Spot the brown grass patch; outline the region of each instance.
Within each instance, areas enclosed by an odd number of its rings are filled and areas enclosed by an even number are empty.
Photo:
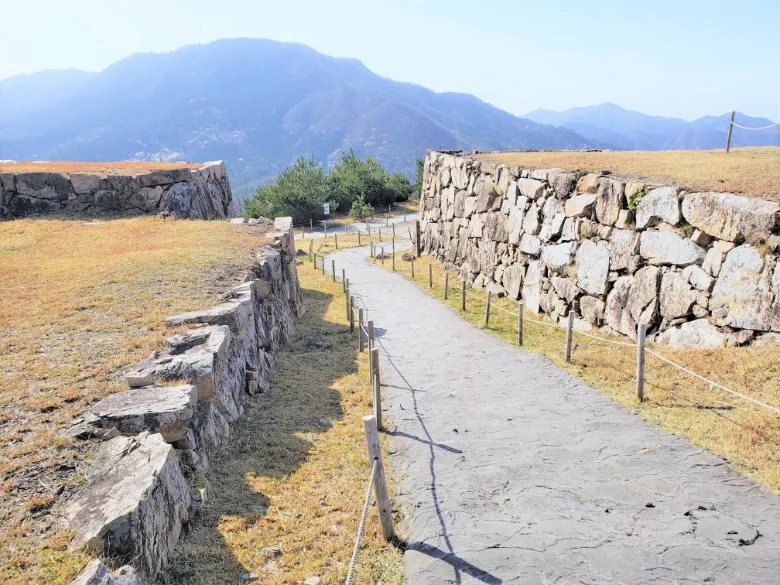
[[[476,159],[491,160],[511,166],[519,166],[527,168],[557,168],[592,171],[609,170],[620,176],[662,184],[678,184],[689,189],[739,193],[773,201],[780,202],[780,147],[748,147],[733,149],[728,154],[724,150],[702,151],[672,151],[530,152],[487,153],[476,155]]]
[[[74,162],[62,161],[40,162],[18,161],[13,163],[0,164],[0,172],[25,173],[43,172],[66,173],[120,174],[125,175],[164,170],[185,169],[196,169],[202,167],[202,163],[169,162],[171,163],[157,162],[129,161],[115,162]]]
[[[269,394],[260,395],[247,410],[207,476],[216,496],[182,541],[164,580],[169,584],[208,585],[237,583],[246,573],[255,573],[259,584],[275,585],[299,583],[311,576],[319,576],[324,584],[342,583],[346,577],[368,479],[369,467],[361,418],[372,411],[367,354],[357,352],[355,335],[349,332],[341,283],[334,283],[307,260],[299,263],[298,270],[307,313],[298,321],[293,341],[278,354]],[[371,505],[354,582],[393,585],[402,583],[402,557],[399,551],[383,541],[375,506]],[[308,249],[308,242],[298,240],[299,247]]]
[[[727,460],[734,468],[758,482],[774,493],[780,494],[780,415],[705,384],[650,355],[646,357],[645,402],[637,402],[635,385],[635,350],[594,341],[575,332],[572,364],[566,363],[564,354],[565,330],[531,323],[526,320],[524,328],[524,349],[546,355],[558,366],[629,408],[636,414],[667,431],[677,434]],[[774,406],[780,406],[780,366],[777,349],[729,348],[714,350],[671,350],[667,346],[649,346],[682,365],[727,387]],[[443,302],[444,266],[426,255],[415,262],[415,282]],[[461,284],[457,275],[450,273],[449,305],[465,319],[480,327],[484,326],[486,302],[467,297],[467,312],[461,312]],[[491,312],[489,332],[513,344],[517,344],[517,318],[494,308]],[[518,303],[505,299],[493,299],[494,305],[516,313]],[[411,264],[400,259],[400,252],[395,262],[398,271],[410,278]],[[428,287],[428,264],[433,266],[434,287]],[[470,294],[486,299],[486,293],[468,288]],[[542,316],[526,313],[527,317],[540,320]]]
[[[266,226],[234,226],[226,222],[178,221],[147,217],[101,222],[46,220],[22,220],[0,223],[0,331],[0,471],[0,583],[68,583],[88,559],[67,551],[68,534],[63,532],[56,515],[57,505],[66,500],[77,486],[96,443],[75,442],[57,434],[70,421],[106,395],[127,388],[121,374],[158,347],[171,332],[162,325],[164,316],[214,304],[229,286],[240,281],[252,260],[252,250],[265,241]]]

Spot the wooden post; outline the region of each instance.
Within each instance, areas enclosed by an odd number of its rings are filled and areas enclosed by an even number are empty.
[[[346,312],[346,318],[349,319],[350,313],[349,280],[348,278],[345,282],[345,286]]]
[[[338,249],[339,249],[338,244],[338,240],[336,231],[335,233],[334,231],[335,248]]]
[[[392,224],[392,237],[395,238],[395,224]]]
[[[332,260],[332,278],[333,282],[336,282],[335,262],[335,260]]]
[[[414,272],[414,256],[412,256],[411,261],[411,276],[414,280],[415,275]]]
[[[385,257],[384,248],[383,246],[380,251],[381,262],[383,266],[385,262]]]
[[[448,284],[449,276],[449,272],[445,271],[444,293],[444,299],[448,301],[448,290],[449,288]]]
[[[567,327],[566,344],[566,359],[567,363],[571,363],[572,344],[574,313],[570,308],[569,310]]]
[[[462,282],[462,311],[466,312],[466,284],[465,280],[463,281]]]
[[[646,324],[640,322],[637,329],[637,347],[636,370],[636,377],[637,397],[640,402],[644,400],[644,380],[645,356]]]
[[[490,307],[491,305],[492,292],[488,291],[487,301],[486,305],[485,322],[485,328],[489,328]]]
[[[369,365],[369,383],[373,384],[374,375],[373,368],[374,370],[373,356],[372,351],[374,348],[374,324],[373,320],[368,320],[368,335]]]
[[[313,255],[313,240],[310,240],[309,253],[309,260],[312,261]]]
[[[432,277],[432,264],[429,264],[428,268],[429,284],[429,288],[431,288],[431,290],[433,286]]]
[[[302,225],[301,230],[301,239],[305,239],[305,229]]]
[[[388,206],[388,211],[386,219],[386,226],[389,225],[389,222],[391,210],[391,206]]]
[[[368,343],[369,349],[374,349],[374,324],[373,320],[369,320],[367,324],[368,338]]]
[[[313,221],[310,217],[310,231],[313,232]]]
[[[354,317],[354,296],[350,294],[349,299],[349,314],[350,332],[353,333],[355,328]]]
[[[374,249],[373,242],[370,242],[370,258],[374,258]]]
[[[409,226],[408,231],[409,235],[409,239],[413,242],[413,237],[411,232],[411,228]]]
[[[364,309],[359,307],[358,314],[358,346],[359,352],[363,352],[364,350],[363,323],[364,319]]]
[[[518,303],[518,345],[521,346],[523,345],[523,322],[524,304],[523,300]]]
[[[363,418],[365,436],[367,444],[370,467],[373,467],[376,461],[374,481],[374,489],[383,537],[389,542],[395,540],[392,518],[392,510],[387,488],[385,473],[381,456],[381,449],[378,434],[379,425],[375,416],[369,415]]]
[[[359,228],[357,231],[358,245],[361,246],[361,234]]]
[[[327,236],[327,219],[325,219],[324,222],[324,237],[326,240]]]
[[[322,263],[321,270],[323,275],[326,275],[325,259],[323,255],[322,259]]]
[[[735,111],[733,111],[731,116],[727,139],[726,152],[727,154],[730,150],[730,145],[732,136],[733,124],[735,115]]]
[[[369,238],[371,234],[370,229],[370,223],[365,224],[367,225],[367,231]]]
[[[394,252],[391,256],[392,266],[392,270],[394,271],[396,270],[395,265],[395,254]]]
[[[347,281],[345,275],[345,270],[346,269],[342,268],[342,276],[343,292],[347,293]]]
[[[373,395],[374,415],[376,416],[378,428],[382,429],[381,391],[381,378],[379,366],[379,348],[371,349],[370,358],[373,363],[373,372],[372,385]]]
[[[381,228],[382,227],[378,228],[378,234],[379,242],[382,242],[382,235]]]
[[[318,268],[317,267],[317,255],[315,252],[313,255],[313,261],[312,259],[314,269]]]
[[[418,219],[416,222],[416,256],[420,258],[421,252],[420,238],[421,234],[420,222]]]

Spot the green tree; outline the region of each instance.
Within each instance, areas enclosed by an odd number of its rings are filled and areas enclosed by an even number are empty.
[[[365,201],[365,197],[361,194],[352,204],[349,214],[349,216],[353,218],[362,219],[374,215],[374,208]]]
[[[424,158],[416,158],[416,180],[412,187],[412,193],[410,198],[414,200],[418,200],[421,196],[422,192],[422,187],[424,171]]]
[[[300,157],[296,162],[288,167],[277,177],[276,181],[259,187],[253,197],[244,203],[245,217],[267,217],[292,216],[294,222],[299,223],[323,217],[323,203],[329,200],[328,182],[321,164],[313,158],[309,159]]]
[[[398,200],[407,200],[411,189],[408,179],[401,174],[393,175],[386,171],[377,160],[371,157],[362,160],[352,151],[348,154],[343,154],[341,159],[328,175],[328,180],[331,186],[332,197],[346,207],[362,195],[367,203],[375,207],[383,208]]]

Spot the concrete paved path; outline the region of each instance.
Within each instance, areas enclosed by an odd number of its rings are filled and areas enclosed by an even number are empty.
[[[780,499],[733,471],[724,461],[676,437],[649,426],[595,390],[558,369],[546,358],[514,348],[462,320],[458,315],[402,277],[365,262],[367,251],[353,249],[334,254],[337,272],[342,266],[379,332],[384,409],[391,437],[390,471],[397,483],[396,501],[407,516],[402,529],[408,539],[405,568],[408,585],[440,585],[449,583],[566,584],[702,583],[752,585],[780,584]]]

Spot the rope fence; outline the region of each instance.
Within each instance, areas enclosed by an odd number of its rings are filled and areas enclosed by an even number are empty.
[[[361,542],[364,533],[365,523],[370,501],[371,493],[373,486],[376,468],[377,468],[377,460],[373,460],[371,470],[369,477],[369,481],[365,496],[360,520],[347,576],[345,585],[351,585]]]
[[[736,127],[745,130],[754,131],[767,130],[780,125],[780,123],[774,123],[767,126],[761,127],[750,126],[750,125],[738,123],[734,121],[736,111],[733,111],[731,115],[728,130],[726,148],[726,153],[730,152],[730,148],[731,144],[733,128]]]

